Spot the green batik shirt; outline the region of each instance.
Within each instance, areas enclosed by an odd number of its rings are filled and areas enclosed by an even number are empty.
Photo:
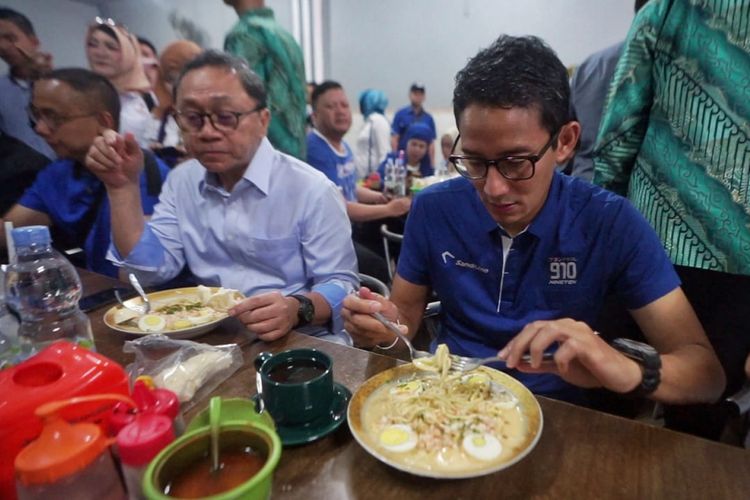
[[[265,84],[271,116],[267,137],[276,149],[305,161],[306,155],[305,128],[306,110],[304,61],[301,49],[292,36],[275,21],[273,11],[268,8],[258,8],[244,13],[225,38],[224,51],[245,59]]]
[[[628,197],[653,225],[674,263],[683,266],[750,275],[750,86],[750,0],[651,0],[638,14],[632,26],[614,77],[598,136],[595,158],[595,183]]]

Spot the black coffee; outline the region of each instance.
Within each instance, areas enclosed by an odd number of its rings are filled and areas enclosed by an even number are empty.
[[[323,374],[327,370],[324,364],[312,359],[295,359],[288,360],[275,366],[268,372],[268,376],[272,381],[280,383],[303,383],[314,379]]]

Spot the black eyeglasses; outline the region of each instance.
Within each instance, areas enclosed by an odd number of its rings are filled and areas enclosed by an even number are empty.
[[[207,119],[215,130],[223,132],[229,132],[236,130],[242,117],[260,111],[266,107],[263,105],[258,105],[252,110],[241,112],[227,111],[223,111],[212,113],[193,111],[176,111],[175,118],[178,126],[183,132],[196,133],[200,132],[203,128]]]
[[[510,155],[490,160],[478,156],[466,155],[456,155],[452,154],[447,158],[455,167],[459,174],[471,180],[478,180],[486,178],[490,165],[494,166],[503,177],[510,180],[527,180],[534,176],[536,163],[540,160],[555,141],[559,134],[559,129],[542,148],[536,155]],[[455,150],[461,135],[459,135],[454,142],[451,152]]]
[[[36,127],[37,123],[41,122],[45,124],[50,131],[56,130],[67,123],[78,119],[96,115],[96,113],[91,113],[75,115],[61,116],[54,113],[40,110],[33,105],[29,105],[27,109],[30,124],[32,128]]]

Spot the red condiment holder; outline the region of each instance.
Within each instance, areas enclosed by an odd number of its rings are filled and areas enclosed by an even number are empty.
[[[36,409],[46,403],[79,396],[109,393],[129,395],[128,375],[119,364],[101,355],[69,342],[59,341],[49,346],[34,356],[14,367],[0,371],[0,498],[12,500],[16,498],[13,466],[15,458],[22,448],[40,435],[43,421],[35,414]],[[67,408],[61,412],[63,418],[70,421],[83,420],[99,424],[110,417],[111,405],[103,411],[100,404],[92,403]]]

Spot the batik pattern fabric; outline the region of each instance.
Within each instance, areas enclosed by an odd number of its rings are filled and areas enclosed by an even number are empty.
[[[750,100],[750,0],[652,0],[639,12],[632,26],[609,93],[608,102],[599,132],[595,158],[595,183],[621,194],[626,194],[656,230],[673,262],[678,265],[745,275],[750,274]]]
[[[306,112],[304,60],[301,49],[293,37],[275,21],[273,11],[268,8],[258,8],[244,13],[226,37],[224,47],[225,51],[245,59],[250,67],[263,81],[266,89],[271,117],[267,135],[271,143],[276,149],[302,160],[306,158],[305,147],[305,126]]]

